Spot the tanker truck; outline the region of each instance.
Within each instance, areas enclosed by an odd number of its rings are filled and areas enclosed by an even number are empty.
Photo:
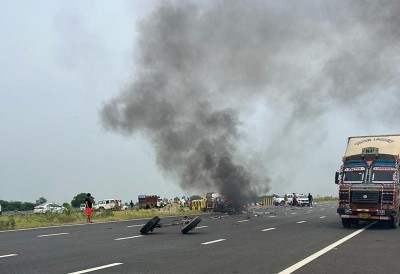
[[[400,144],[400,134],[398,135],[381,135],[349,137],[346,150],[342,159],[343,163],[335,175],[335,183],[339,185],[339,192],[337,212],[341,218],[343,227],[347,228],[358,224],[360,220],[375,220],[387,222],[393,228],[399,227],[399,166]]]

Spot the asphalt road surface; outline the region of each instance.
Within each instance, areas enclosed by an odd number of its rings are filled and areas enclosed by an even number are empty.
[[[176,273],[339,273],[399,273],[400,265],[398,258],[400,243],[399,230],[391,229],[382,224],[362,223],[356,228],[344,229],[336,212],[336,204],[326,204],[308,208],[277,207],[271,206],[248,214],[236,215],[203,215],[197,229],[182,235],[180,226],[170,226],[156,229],[147,235],[140,235],[139,229],[149,220],[137,220],[76,225],[0,232],[0,273]],[[177,218],[162,218],[162,224]]]

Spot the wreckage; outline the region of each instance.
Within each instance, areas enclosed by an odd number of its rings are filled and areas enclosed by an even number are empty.
[[[182,233],[185,234],[192,230],[201,222],[201,218],[198,216],[194,218],[189,218],[186,216],[181,220],[173,220],[169,222],[161,223],[160,222],[161,220],[157,215],[150,220],[140,229],[140,233],[143,235],[147,234],[150,232],[154,232],[152,231],[156,228],[160,228],[168,226],[184,226],[181,230]]]

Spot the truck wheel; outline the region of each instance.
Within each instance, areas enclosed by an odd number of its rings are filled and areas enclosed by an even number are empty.
[[[352,223],[352,220],[350,219],[344,218],[340,219],[342,220],[342,224],[344,228],[350,228]]]
[[[281,201],[279,205],[282,206],[286,205],[285,204],[285,201]]]
[[[394,217],[393,215],[390,225],[391,223],[391,228],[396,229],[399,227],[399,215],[398,212]]]
[[[156,226],[160,221],[160,219],[157,215],[150,220],[140,229],[140,233],[144,235],[148,233],[149,231],[153,231]]]
[[[198,217],[196,217],[180,231],[184,234],[185,234],[189,232],[189,231],[194,229],[198,224],[199,222],[200,224],[201,218],[197,216]]]

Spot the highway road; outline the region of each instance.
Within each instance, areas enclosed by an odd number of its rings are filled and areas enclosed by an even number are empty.
[[[170,226],[156,229],[147,235],[140,235],[139,229],[149,220],[136,220],[76,225],[0,232],[0,273],[175,273],[347,273],[399,273],[400,265],[397,254],[400,246],[399,230],[392,229],[380,224],[364,223],[355,228],[344,229],[336,212],[336,204],[323,204],[312,208],[268,207],[249,214],[233,215],[202,215],[202,220],[196,229],[185,235],[180,232],[181,226]],[[162,218],[160,222],[167,222],[173,218]]]

